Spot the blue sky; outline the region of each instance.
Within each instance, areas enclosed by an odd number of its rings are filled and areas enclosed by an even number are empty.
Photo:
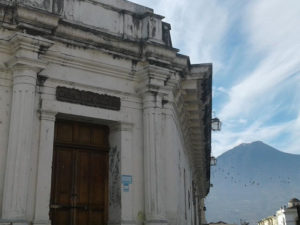
[[[253,0],[249,1],[231,0],[133,0],[133,2],[147,6],[154,9],[155,13],[165,16],[164,21],[171,23],[172,29],[172,39],[174,47],[179,48],[183,54],[189,55],[192,63],[199,63],[212,62],[214,67],[213,90],[213,106],[214,116],[219,117],[223,123],[222,132],[214,132],[212,143],[213,155],[217,156],[229,149],[239,144],[260,140],[285,152],[300,154],[300,0]]]

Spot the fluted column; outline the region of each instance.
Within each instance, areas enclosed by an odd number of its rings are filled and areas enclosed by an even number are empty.
[[[42,43],[49,44],[42,40],[36,40],[24,34],[17,34],[12,37],[10,43],[14,52],[14,56],[12,58],[7,64],[11,69],[13,76],[13,90],[10,125],[6,166],[3,198],[2,217],[10,221],[18,221],[17,224],[27,224],[29,218],[27,218],[27,202],[29,187],[29,180],[31,164],[32,144],[32,136],[34,120],[35,100],[35,93],[37,74],[41,69],[45,68],[45,64],[38,59],[38,50]]]
[[[161,194],[163,186],[160,182],[159,175],[162,171],[160,171],[159,158],[159,153],[162,149],[161,141],[161,118],[162,114],[161,110],[162,104],[162,98],[160,94],[156,92],[144,92],[143,99],[143,114],[144,136],[144,162],[145,184],[145,204],[146,224],[166,224],[167,222],[165,214],[164,205],[162,201]]]
[[[8,219],[25,219],[26,214],[26,210],[28,183],[29,179],[28,178],[30,166],[30,162],[32,143],[33,115],[36,78],[36,72],[30,68],[15,68],[13,74],[13,92],[11,114],[9,138],[5,181],[3,203],[3,218]]]

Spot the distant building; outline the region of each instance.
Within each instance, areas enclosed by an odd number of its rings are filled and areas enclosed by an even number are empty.
[[[278,210],[274,216],[271,216],[264,219],[258,222],[258,225],[300,225],[300,202],[298,199],[294,198],[288,202],[288,207],[285,206]]]
[[[278,225],[277,219],[276,215],[272,215],[274,216],[270,216],[258,222],[259,225]]]
[[[211,225],[236,225],[234,224],[229,224],[225,222],[221,221],[217,222],[212,222],[208,224]]]

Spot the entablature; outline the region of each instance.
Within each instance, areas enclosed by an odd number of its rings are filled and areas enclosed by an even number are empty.
[[[193,162],[192,162],[194,170],[194,178],[196,183],[201,190],[200,191],[203,197],[208,194],[210,182],[210,165],[207,159],[210,158],[211,150],[211,121],[212,99],[212,64],[198,64],[196,65],[191,65],[190,73],[186,75],[182,81],[181,86],[183,90],[180,97],[177,97],[178,105],[183,105],[183,107],[179,107],[179,114],[181,114],[183,118],[182,120],[188,128],[186,135],[191,147],[190,152]],[[202,187],[206,187],[203,190]]]
[[[76,20],[74,16],[66,16],[62,13],[55,12],[55,3],[50,1],[48,8],[43,8],[43,3],[33,3],[37,1],[30,0],[21,2],[17,1],[13,4],[9,1],[0,0],[0,14],[3,18],[3,27],[14,32],[22,32],[34,36],[38,36],[70,46],[76,46],[93,49],[97,49],[103,52],[127,59],[141,61],[148,61],[153,64],[168,68],[172,68],[181,73],[185,71],[189,63],[188,56],[184,57],[178,53],[178,49],[171,47],[171,38],[169,32],[171,28],[169,24],[161,21],[164,18],[155,14],[149,9],[141,6],[136,8],[135,4],[124,7],[129,9],[130,19],[122,15],[128,12],[123,10],[118,11],[119,16],[122,20],[119,25],[120,29],[118,32],[114,32],[109,28],[101,27],[100,22],[105,20],[101,16],[101,20],[94,18],[97,23],[94,24]],[[83,4],[90,4],[93,2],[97,2],[96,7],[94,5],[92,9],[103,6],[105,10],[115,10],[111,8],[103,5],[108,4],[114,4],[113,2],[109,3],[103,0],[97,1],[86,1]],[[134,30],[134,27],[139,30],[139,34],[127,34],[127,30]],[[131,12],[133,9],[138,10],[135,14]],[[113,16],[112,18],[105,21],[113,21]],[[72,4],[77,5],[75,0]],[[83,10],[88,10],[90,6]],[[65,10],[71,10],[66,8]]]

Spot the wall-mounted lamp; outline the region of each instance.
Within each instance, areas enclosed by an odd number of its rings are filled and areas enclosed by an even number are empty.
[[[212,118],[211,123],[211,127],[212,131],[220,131],[221,129],[222,124],[220,120],[216,117],[217,118]]]
[[[217,159],[216,158],[212,156],[211,159],[211,163],[210,161],[211,164],[209,165],[214,166],[217,164]]]

